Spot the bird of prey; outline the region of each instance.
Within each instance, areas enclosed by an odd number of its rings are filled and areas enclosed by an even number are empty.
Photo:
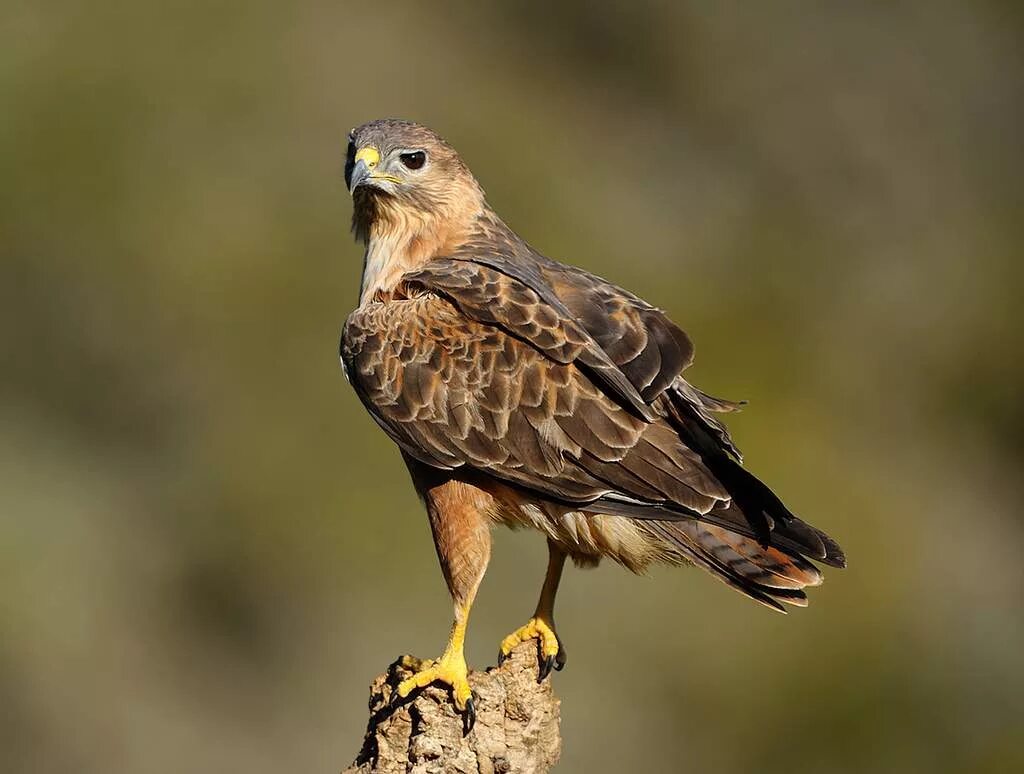
[[[637,573],[652,563],[699,566],[755,601],[782,612],[782,603],[806,606],[805,588],[822,582],[813,560],[843,568],[845,558],[837,542],[793,515],[772,491],[742,466],[739,452],[715,413],[733,411],[739,404],[708,396],[681,375],[694,356],[691,341],[661,310],[600,277],[542,256],[511,230],[486,202],[482,188],[454,149],[433,131],[412,122],[385,118],[356,127],[349,135],[345,178],[353,199],[353,232],[366,248],[358,306],[343,325],[341,357],[347,377],[374,420],[399,447],[427,511],[443,575],[454,602],[454,622],[446,649],[438,660],[410,661],[415,674],[397,687],[401,698],[432,682],[447,684],[469,727],[474,711],[463,650],[468,615],[489,560],[493,525],[533,528],[547,537],[549,559],[536,610],[528,622],[501,642],[499,659],[528,638],[538,641],[541,679],[565,664],[565,649],[555,630],[553,608],[565,558],[587,567],[606,557]]]

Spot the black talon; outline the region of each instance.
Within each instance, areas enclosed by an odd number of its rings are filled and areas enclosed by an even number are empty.
[[[542,683],[550,674],[555,662],[555,658],[550,656],[541,659],[537,683]]]
[[[465,736],[471,731],[475,724],[476,718],[476,714],[474,698],[472,696],[467,700],[464,713],[463,720],[464,729],[462,734]]]
[[[406,703],[411,696],[402,697],[399,693],[396,687],[392,692],[387,704],[387,708],[392,711],[397,710],[402,704]]]
[[[509,656],[505,654],[503,650],[499,650],[499,656],[498,654],[497,664],[499,667],[502,666]]]
[[[565,666],[567,660],[564,649],[560,647],[558,652],[555,657],[554,667],[556,671],[561,671]]]

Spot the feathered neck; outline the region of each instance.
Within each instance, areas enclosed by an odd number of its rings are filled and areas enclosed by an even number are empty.
[[[453,253],[473,234],[475,222],[486,209],[482,201],[474,202],[471,198],[437,211],[411,206],[395,197],[367,192],[361,192],[354,201],[353,228],[356,238],[365,244],[364,261],[359,306],[388,298],[403,275],[420,267],[433,258]]]

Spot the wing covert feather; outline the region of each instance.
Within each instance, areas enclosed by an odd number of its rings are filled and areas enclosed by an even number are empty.
[[[644,401],[651,402],[667,389],[692,362],[694,349],[689,337],[662,312],[631,293],[585,271],[551,261],[542,267],[546,279],[555,293],[584,328],[640,393]]]
[[[649,405],[649,401],[605,350],[561,303],[515,277],[491,266],[464,259],[435,259],[426,266],[405,276],[404,285],[412,294],[430,292],[442,295],[470,318],[496,326],[543,352],[550,359],[563,364],[576,363],[586,369],[616,398],[640,417],[650,420],[655,416]]]
[[[590,502],[613,490],[648,502],[671,501],[705,514],[729,496],[698,458],[683,445],[660,416],[653,424],[637,417],[601,390],[586,371],[571,361],[562,362],[495,325],[468,318],[447,299],[430,293],[360,308],[347,320],[342,341],[342,355],[351,383],[376,420],[401,447],[418,460],[441,468],[468,466],[548,496],[567,502]],[[521,326],[537,320],[535,315],[521,318]]]

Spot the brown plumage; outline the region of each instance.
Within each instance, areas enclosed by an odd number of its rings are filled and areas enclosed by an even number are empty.
[[[543,257],[512,232],[487,205],[481,188],[452,148],[431,131],[409,122],[375,121],[352,131],[346,175],[354,196],[353,229],[367,247],[360,303],[345,324],[340,348],[347,376],[370,414],[401,449],[429,511],[441,563],[455,601],[471,602],[488,556],[480,524],[527,525],[547,534],[554,553],[587,565],[607,556],[637,572],[652,562],[694,563],[757,601],[780,610],[779,602],[806,604],[802,589],[822,581],[810,558],[839,567],[846,563],[837,543],[793,515],[770,490],[740,465],[740,456],[726,429],[712,414],[735,409],[738,404],[711,397],[690,385],[681,375],[694,356],[691,341],[662,311],[594,275]]]

